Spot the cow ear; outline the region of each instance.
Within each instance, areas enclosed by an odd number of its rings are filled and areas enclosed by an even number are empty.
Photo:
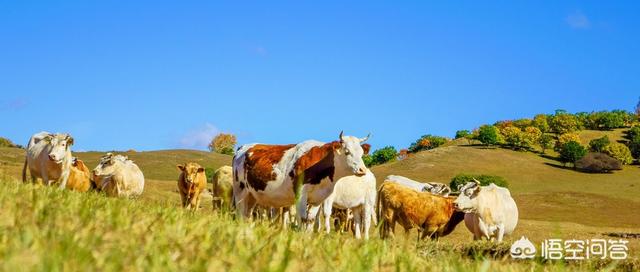
[[[199,167],[201,168],[198,168],[198,172],[201,173],[205,172],[205,169],[203,167]]]
[[[177,167],[180,171],[184,171],[185,169],[185,165],[183,164],[178,164]]]
[[[364,144],[361,145],[361,146],[363,150],[365,155],[368,155],[371,147],[371,145],[366,143]]]

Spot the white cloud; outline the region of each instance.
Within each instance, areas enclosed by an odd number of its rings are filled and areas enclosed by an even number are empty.
[[[591,25],[589,20],[585,14],[578,10],[568,15],[565,20],[570,27],[576,29],[588,29]]]
[[[199,127],[188,132],[181,137],[178,144],[180,148],[197,149],[206,149],[212,138],[216,135],[221,132],[218,128],[213,125],[209,123],[205,123],[205,124]]]

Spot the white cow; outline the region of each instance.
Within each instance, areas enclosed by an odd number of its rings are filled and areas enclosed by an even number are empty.
[[[518,217],[518,210],[515,202],[508,189],[497,186],[493,183],[487,186],[481,186],[477,180],[474,182],[469,182],[460,188],[460,194],[454,203],[456,209],[465,213],[465,224],[474,236],[474,241],[484,237],[490,240],[496,239],[499,243],[503,240],[503,236],[512,233],[517,225]]]
[[[134,162],[130,160],[125,156],[119,155],[114,155],[108,152],[105,156],[101,157],[99,165],[93,170],[93,178],[99,191],[104,191],[108,196],[117,197],[127,197],[138,196],[142,194],[144,187],[144,177],[142,172]]]
[[[54,134],[45,131],[35,134],[31,137],[27,146],[26,158],[23,168],[23,182],[26,182],[26,170],[29,169],[32,181],[35,182],[37,178],[41,178],[46,185],[51,185],[56,182],[59,188],[65,188],[68,180],[72,165],[72,157],[70,148],[74,141],[72,137],[68,134]]]
[[[438,195],[447,196],[451,193],[451,189],[445,184],[433,182],[421,182],[410,179],[403,176],[394,175],[390,175],[386,177],[385,182],[387,181],[399,184],[410,188],[416,191],[421,192],[427,192]]]
[[[361,223],[364,222],[363,228],[365,239],[369,239],[369,230],[372,219],[375,225],[377,220],[374,210],[377,192],[376,187],[376,179],[373,173],[368,168],[364,176],[358,176],[352,175],[340,178],[336,183],[332,194],[325,199],[323,206],[326,233],[330,232],[332,208],[347,209],[351,209],[355,226],[355,238],[361,239]]]

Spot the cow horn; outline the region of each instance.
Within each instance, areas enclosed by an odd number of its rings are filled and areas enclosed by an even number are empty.
[[[370,138],[371,134],[370,132],[366,137],[360,139],[360,142],[363,143],[365,142]]]
[[[473,178],[473,181],[478,185],[480,185],[480,181],[479,181],[475,178]]]
[[[343,135],[343,131],[341,131],[339,136],[340,142],[344,142]]]

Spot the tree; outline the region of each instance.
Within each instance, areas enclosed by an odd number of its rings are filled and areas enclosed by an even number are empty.
[[[523,143],[523,132],[518,127],[512,126],[508,126],[501,129],[501,133],[503,137],[505,144],[513,148],[514,149],[518,149],[522,147]]]
[[[235,146],[237,142],[236,136],[232,134],[220,133],[213,138],[208,146],[210,151],[222,154],[233,155]]]
[[[469,132],[469,130],[458,130],[457,132],[456,130],[455,139],[463,138],[465,138],[472,133]]]
[[[444,137],[431,135],[432,134],[427,134],[429,135],[424,135],[417,140],[416,142],[412,143],[408,149],[409,152],[413,153],[425,150],[429,150],[440,146],[448,141],[448,139]]]
[[[544,133],[549,132],[550,126],[549,128],[548,120],[548,116],[544,114],[539,114],[535,116],[533,120],[533,126],[537,127],[542,133]]]
[[[628,144],[630,151],[633,157],[637,159],[640,159],[640,137],[635,137],[635,138],[631,140]]]
[[[586,155],[587,151],[583,146],[579,143],[575,141],[570,141],[564,144],[563,144],[560,150],[560,158],[559,156],[560,161],[564,163],[564,164],[568,163],[572,163],[575,169],[576,167],[576,162],[581,159]]]
[[[487,146],[499,144],[502,140],[500,136],[500,134],[497,127],[490,125],[482,125],[478,130],[478,134],[476,139]]]
[[[559,151],[562,147],[565,144],[571,141],[574,141],[580,143],[580,139],[578,134],[574,133],[565,133],[567,134],[560,135],[557,140],[555,146],[556,151]]]
[[[640,97],[639,100],[635,108],[635,113],[638,119],[640,119]]]
[[[545,154],[545,152],[547,149],[551,149],[553,146],[553,136],[552,136],[548,134],[544,134],[539,138],[538,143],[542,150],[542,154]]]
[[[2,137],[0,137],[0,147],[18,147],[12,141],[6,138]]]
[[[612,142],[604,148],[603,152],[608,155],[616,159],[625,165],[631,164],[633,162],[633,158],[630,149],[625,145],[621,143],[616,142]]]
[[[605,135],[603,137],[591,140],[589,143],[589,150],[592,152],[596,152],[600,153],[604,152],[605,147],[609,145],[610,143],[609,137]]]
[[[570,114],[560,110],[551,118],[550,127],[551,131],[556,134],[559,135],[573,132],[578,130],[579,126],[578,120],[575,115]]]
[[[515,120],[512,122],[513,126],[514,126],[522,130],[525,130],[525,128],[533,125],[533,120],[526,118],[522,118],[524,119],[519,119]]]
[[[385,147],[377,150],[373,152],[370,159],[369,166],[377,165],[389,162],[394,161],[396,160],[398,156],[398,152],[396,150],[393,146],[387,146]],[[366,165],[367,161],[365,161]]]
[[[539,142],[540,137],[542,136],[542,132],[537,127],[533,126],[530,126],[525,128],[522,134],[522,143],[524,148],[529,149],[533,148],[534,145]]]
[[[605,154],[601,153],[594,152],[590,152],[585,156],[576,162],[576,167],[582,170],[595,173],[607,173],[613,170],[621,170],[622,166],[621,162]]]

